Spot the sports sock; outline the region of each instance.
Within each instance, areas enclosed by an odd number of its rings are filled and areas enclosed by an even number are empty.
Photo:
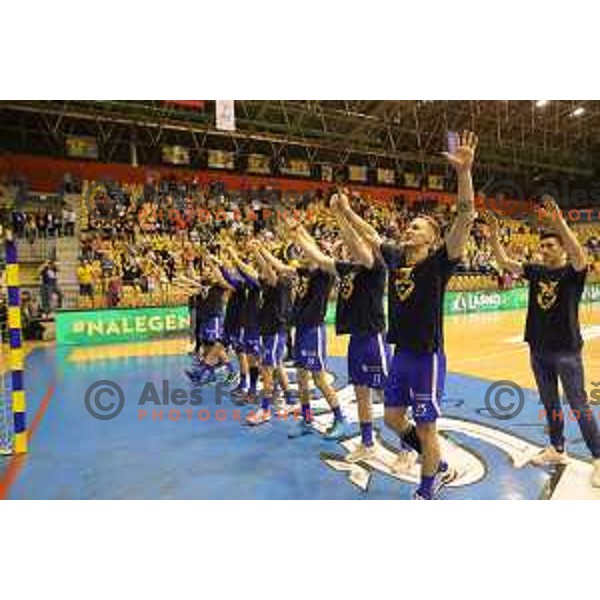
[[[208,375],[212,374],[214,368],[201,361],[199,366],[192,370],[192,376],[194,380],[198,380],[200,382],[204,381]]]
[[[203,372],[203,376],[208,375],[213,375],[216,367],[217,366],[209,364],[203,361],[202,365],[204,370]]]
[[[303,420],[307,423],[313,422],[312,421],[312,413],[311,408],[309,403],[305,404],[302,404],[301,407]]]
[[[292,390],[288,388],[287,390],[284,390],[284,397],[287,405],[292,405],[296,402],[294,402],[294,398]]]
[[[240,381],[238,387],[245,390],[248,389],[249,385],[249,373],[242,373],[240,370]]]
[[[337,406],[332,409],[333,410],[334,420],[336,421],[340,421],[340,422],[344,420],[343,414],[342,414],[340,406]]]
[[[372,422],[361,422],[360,425],[361,436],[363,445],[369,447],[374,445],[373,439]]]
[[[250,381],[250,390],[254,393],[256,393],[257,386],[259,375],[259,371],[258,367],[250,367],[249,371],[250,371],[249,377]]]
[[[428,476],[422,475],[421,480],[420,486],[418,490],[419,494],[424,497],[430,499],[433,497],[433,485],[435,480],[435,476]]]

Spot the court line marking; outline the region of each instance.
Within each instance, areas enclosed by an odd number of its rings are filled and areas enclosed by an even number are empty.
[[[0,480],[0,500],[7,500],[10,489],[15,482],[27,461],[29,454],[21,454],[17,455],[12,455],[6,468]],[[29,430],[28,441],[30,443],[40,424],[46,412],[52,397],[55,391],[55,384],[51,384],[48,388],[37,410]]]
[[[454,368],[457,364],[460,365],[467,363],[478,363],[489,360],[491,358],[495,358],[503,356],[515,354],[517,352],[522,352],[528,350],[528,346],[526,345],[523,347],[511,348],[508,350],[492,353],[485,354],[484,356],[474,356],[463,358],[454,358],[449,362],[453,372],[455,370]]]

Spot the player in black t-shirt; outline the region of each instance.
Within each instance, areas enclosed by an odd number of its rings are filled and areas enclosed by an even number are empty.
[[[192,357],[196,357],[199,361],[201,358],[202,345],[200,338],[200,320],[198,317],[200,311],[201,313],[201,308],[203,297],[199,290],[195,292],[191,292],[188,298],[188,305],[190,317],[190,338],[193,345],[193,348],[190,353]]]
[[[259,270],[262,295],[262,299],[258,314],[258,322],[261,345],[261,378],[263,386],[263,390],[260,408],[247,414],[246,422],[251,425],[258,425],[268,422],[271,418],[271,407],[274,397],[276,383],[281,386],[288,404],[292,404],[288,379],[283,363],[286,341],[286,328],[290,310],[292,281],[290,275],[286,273],[277,273],[263,257],[259,241],[253,239],[248,248],[252,253]]]
[[[386,274],[384,265],[362,241],[358,234],[338,208],[338,198],[335,194],[331,199],[331,208],[340,228],[341,235],[353,258],[353,262],[339,261],[325,255],[302,226],[293,227],[293,241],[303,248],[306,255],[322,269],[339,277],[338,293],[336,311],[336,333],[341,334],[350,334],[348,353],[348,376],[356,394],[361,434],[361,444],[346,456],[346,461],[353,462],[372,459],[375,455],[372,420],[371,389],[380,392],[384,388],[388,374],[389,348],[385,340],[385,321],[383,303]]]
[[[201,362],[204,350],[202,339],[202,324],[204,303],[208,292],[208,287],[202,277],[204,271],[204,267],[200,267],[200,277],[193,279],[188,277],[180,276],[173,280],[172,285],[177,288],[188,294],[188,306],[190,314],[190,337],[193,344],[193,349],[189,353],[196,362]]]
[[[302,266],[292,266],[283,262],[277,258],[264,246],[260,246],[261,255],[279,275],[285,274],[295,278],[294,297],[291,320],[295,329],[293,354],[296,368],[302,415],[302,419],[294,421],[288,432],[288,437],[296,438],[314,431],[310,424],[313,418],[310,406],[310,387],[309,383],[311,375],[315,385],[321,392],[328,403],[334,415],[333,423],[325,434],[326,439],[336,440],[348,435],[348,428],[340,408],[335,389],[327,381],[326,363],[327,341],[325,319],[329,297],[334,283],[334,276],[318,267],[316,263],[306,260]]]
[[[231,392],[235,396],[241,395],[248,391],[250,380],[247,363],[244,360],[243,350],[241,337],[242,323],[242,313],[244,305],[246,301],[247,285],[242,277],[235,268],[228,264],[221,267],[223,275],[234,289],[228,300],[225,314],[223,327],[224,333],[224,342],[227,347],[232,349],[237,354],[239,369],[239,385]]]
[[[232,289],[229,295],[223,321],[222,334],[222,341],[224,348],[233,350],[237,354],[239,369],[239,385],[230,392],[234,396],[242,396],[246,395],[250,386],[250,376],[242,339],[242,317],[246,301],[249,286],[244,277],[228,258],[227,250],[223,246],[220,257],[210,257],[217,265],[222,276]],[[234,379],[229,375],[228,380]]]
[[[582,436],[595,461],[591,482],[594,487],[600,487],[600,431],[586,394],[582,350],[583,342],[580,330],[578,311],[588,268],[586,254],[576,237],[569,227],[553,199],[547,196],[542,199],[542,210],[539,215],[542,225],[549,228],[540,235],[539,256],[541,262],[524,264],[509,258],[500,242],[497,221],[490,215],[485,216],[490,228],[490,242],[500,267],[518,275],[523,275],[529,282],[529,296],[525,335],[525,341],[529,344],[531,365],[545,410],[551,444],[530,461],[538,466],[564,464],[566,460],[563,413],[558,390],[559,379],[571,409],[577,416]]]
[[[214,382],[216,378],[216,371],[221,368],[225,368],[227,372],[225,382],[230,384],[234,379],[234,371],[227,352],[223,332],[223,315],[226,295],[235,289],[224,277],[217,260],[207,255],[200,283],[202,300],[197,318],[199,322],[199,336],[203,349],[202,358],[197,359],[198,365],[195,369],[185,371],[194,385],[203,385]]]
[[[385,393],[385,423],[399,435],[404,452],[399,453],[394,471],[406,470],[413,460],[412,448],[421,454],[421,483],[415,494],[415,499],[433,499],[442,487],[456,478],[458,474],[441,457],[436,422],[441,415],[440,402],[443,395],[446,371],[446,361],[443,343],[443,303],[445,290],[453,270],[463,254],[475,215],[471,169],[477,144],[477,137],[469,132],[463,132],[454,151],[445,155],[458,174],[457,217],[442,243],[438,223],[430,217],[416,217],[408,226],[399,245],[383,243],[376,230],[358,216],[351,208],[346,193],[339,196],[340,209],[361,236],[365,247],[373,249],[384,261],[389,271],[388,288],[388,341],[394,344],[395,350]],[[416,426],[409,422],[406,413],[410,406]]]
[[[261,353],[258,314],[260,304],[261,290],[258,273],[253,265],[246,261],[241,260],[237,251],[233,244],[223,244],[223,250],[236,268],[245,288],[245,295],[239,309],[239,319],[238,358],[240,367],[241,377],[239,386],[232,391],[232,395],[241,397],[250,403],[257,397],[257,386],[259,377],[260,351]]]

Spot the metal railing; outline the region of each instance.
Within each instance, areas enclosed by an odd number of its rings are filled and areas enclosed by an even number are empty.
[[[17,245],[20,262],[25,263],[30,262],[41,263],[47,260],[56,260],[57,246],[57,238],[39,238],[34,240],[21,239],[17,241]]]

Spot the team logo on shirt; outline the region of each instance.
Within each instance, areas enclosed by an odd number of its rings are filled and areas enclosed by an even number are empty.
[[[538,304],[542,310],[549,310],[553,306],[554,306],[557,300],[557,291],[558,281],[538,281],[538,290],[536,295],[536,299]]]
[[[306,277],[300,277],[297,281],[295,289],[296,296],[299,298],[303,298],[308,291],[309,283],[309,279]]]
[[[354,281],[355,273],[347,273],[340,279],[339,286],[339,294],[344,300],[348,300],[351,296],[354,290]]]
[[[413,291],[415,286],[415,284],[412,278],[412,268],[402,268],[396,270],[396,278],[394,283],[398,299],[402,302],[406,301]]]

